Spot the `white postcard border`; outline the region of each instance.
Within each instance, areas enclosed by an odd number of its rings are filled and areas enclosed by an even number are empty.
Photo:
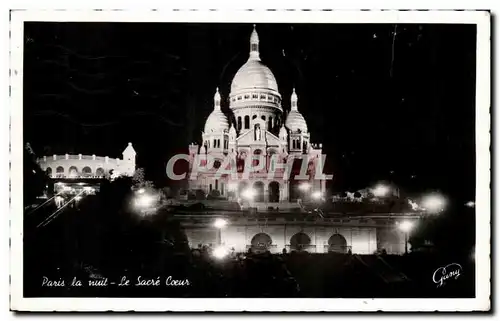
[[[11,309],[22,311],[227,311],[435,311],[474,311],[490,309],[490,266],[491,213],[490,186],[490,89],[491,85],[490,74],[490,14],[485,11],[358,11],[288,11],[284,10],[270,11],[259,10],[251,11],[220,11],[156,10],[128,11],[124,10],[108,11],[78,10],[67,11],[39,10],[11,11],[10,83],[11,87],[10,112],[11,120],[11,174],[11,201],[10,205],[11,231]],[[23,280],[22,264],[23,238],[23,189],[22,185],[23,129],[23,27],[24,21],[112,21],[145,22],[220,22],[259,23],[466,23],[477,25],[476,124],[476,298],[472,299],[275,299],[227,299],[141,298],[22,298]]]

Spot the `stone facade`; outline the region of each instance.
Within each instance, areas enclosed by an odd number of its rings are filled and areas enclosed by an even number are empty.
[[[105,178],[110,177],[111,172],[115,175],[133,176],[136,168],[136,152],[130,142],[122,154],[122,158],[112,158],[93,155],[68,155],[70,154],[60,155],[44,156],[38,159],[39,166],[52,178]]]
[[[208,155],[215,159],[213,168],[201,174],[194,180],[189,180],[189,189],[194,190],[202,190],[207,194],[217,190],[220,195],[233,199],[239,198],[244,190],[252,188],[255,194],[253,201],[258,203],[267,202],[275,203],[286,202],[299,198],[298,187],[299,182],[285,175],[285,169],[278,169],[284,164],[301,167],[304,161],[307,166],[307,174],[305,179],[310,187],[309,193],[316,192],[325,193],[325,178],[321,175],[316,175],[316,171],[322,169],[322,145],[312,143],[305,119],[298,110],[298,97],[294,89],[292,93],[290,110],[287,114],[282,105],[282,98],[275,78],[272,72],[260,59],[258,34],[254,28],[250,38],[250,51],[248,60],[238,71],[233,79],[230,92],[227,98],[229,102],[229,110],[223,111],[221,105],[221,95],[217,89],[214,98],[214,109],[207,119],[202,134],[202,145],[195,144],[189,145],[189,154],[190,170],[200,165],[197,156]],[[237,172],[237,176],[215,176],[225,158],[230,158],[230,166],[225,168]],[[247,171],[248,175],[243,174]]]
[[[224,246],[229,249],[233,248],[237,252],[246,252],[250,248],[268,250],[272,253],[280,253],[285,249],[289,251],[306,251],[312,253],[326,253],[331,252],[361,254],[372,254],[383,249],[389,254],[403,254],[405,247],[405,234],[396,228],[395,221],[335,219],[308,221],[299,219],[295,220],[283,217],[277,218],[248,218],[243,217],[235,219],[228,219],[229,224],[220,230],[212,226],[209,220],[196,223],[190,220],[184,220],[183,225],[191,248],[196,248],[200,245]]]

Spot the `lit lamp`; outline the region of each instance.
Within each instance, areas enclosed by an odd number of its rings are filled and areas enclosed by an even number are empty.
[[[408,235],[409,233],[412,229],[414,224],[410,221],[404,221],[400,223],[399,224],[399,229],[405,233],[405,254],[408,254]]]
[[[303,192],[307,192],[311,187],[311,184],[307,182],[304,182],[299,185],[299,189]]]
[[[444,210],[446,206],[446,199],[441,195],[436,193],[425,196],[422,200],[422,205],[424,209],[431,213],[436,213],[440,212]]]
[[[386,185],[383,184],[379,184],[372,189],[372,192],[374,196],[379,197],[383,197],[387,196],[390,191],[390,187]]]
[[[153,204],[154,200],[155,199],[151,196],[146,194],[142,194],[136,198],[135,202],[135,206],[143,209],[149,207]]]
[[[321,200],[322,198],[322,192],[320,191],[316,191],[312,193],[311,196],[313,199],[317,200]]]
[[[241,195],[242,197],[248,199],[248,200],[252,200],[256,193],[254,189],[250,188],[246,189],[241,193]]]
[[[220,246],[222,243],[221,231],[228,223],[227,221],[221,218],[217,218],[213,224],[218,230],[217,244]]]
[[[220,260],[224,259],[228,254],[228,250],[225,247],[221,246],[217,246],[213,251],[213,256],[216,258]]]

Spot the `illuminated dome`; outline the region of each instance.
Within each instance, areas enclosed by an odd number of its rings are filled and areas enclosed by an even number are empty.
[[[297,102],[298,101],[297,96],[294,88],[293,91],[291,99],[291,110],[286,119],[285,125],[290,131],[295,132],[299,131],[303,133],[307,133],[308,131],[307,124],[302,114],[298,111]]]
[[[206,133],[219,132],[223,132],[229,130],[229,122],[227,116],[221,111],[220,106],[220,96],[218,88],[214,97],[214,109],[207,119],[205,124],[204,131]]]
[[[209,116],[207,119],[204,129],[205,134],[206,133],[215,132],[222,132],[229,129],[229,124],[228,119],[225,114],[221,111],[219,110],[214,110]]]
[[[307,124],[304,118],[300,112],[296,111],[292,111],[287,115],[285,126],[290,130],[294,132],[298,131],[299,130],[303,133],[307,133],[308,131]]]
[[[277,82],[272,72],[260,59],[259,46],[259,38],[254,25],[254,28],[250,38],[250,55],[248,60],[238,71],[233,79],[231,87],[231,93],[232,95],[257,89],[261,89],[273,91],[279,95]]]
[[[231,93],[235,93],[249,90],[254,89],[263,89],[272,90],[278,92],[278,86],[275,78],[273,74],[269,68],[259,60],[253,59],[249,59],[238,71],[235,76],[232,83],[231,88]]]

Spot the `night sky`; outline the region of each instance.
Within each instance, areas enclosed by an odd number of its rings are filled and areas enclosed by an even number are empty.
[[[419,193],[438,189],[459,203],[474,199],[475,187],[475,100],[476,28],[472,25],[268,24],[258,24],[261,58],[275,74],[283,101],[283,108],[289,111],[292,86],[296,87],[299,98],[299,110],[307,121],[313,143],[322,143],[327,157],[327,172],[335,174],[330,188],[335,191],[355,190],[369,186],[380,180],[391,180],[409,193]],[[165,164],[174,153],[187,152],[188,143],[201,141],[201,130],[213,107],[213,95],[218,85],[223,98],[227,98],[232,77],[248,57],[251,24],[88,23],[25,23],[24,93],[24,138],[39,156],[69,153],[119,157],[130,140],[138,153],[138,166],[145,168],[147,176],[161,186],[166,184]],[[222,110],[229,109],[226,100]]]

